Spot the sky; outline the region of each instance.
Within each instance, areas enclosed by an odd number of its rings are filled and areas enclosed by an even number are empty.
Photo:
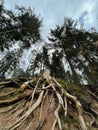
[[[60,25],[63,24],[64,20],[64,17],[71,17],[73,19],[77,20],[81,23],[83,23],[85,28],[87,29],[91,29],[89,28],[93,27],[97,28],[98,18],[97,20],[98,4],[98,0],[4,0],[4,5],[7,7],[5,8],[14,9],[16,4],[17,5],[28,7],[34,8],[35,13],[38,15],[40,14],[43,19],[43,23],[42,32],[43,38],[47,39],[48,34],[49,36],[50,29],[56,28],[55,27],[56,25]]]
[[[45,41],[49,41],[47,39],[48,35],[49,37],[50,29],[54,29],[56,25],[60,25],[63,24],[65,16],[66,17],[68,17],[78,21],[79,22],[83,24],[85,29],[89,30],[91,27],[95,27],[97,30],[98,32],[98,0],[4,0],[4,6],[8,9],[14,10],[15,9],[15,5],[23,6],[28,7],[32,7],[30,8],[34,9],[35,14],[39,15],[40,13],[40,17],[43,18],[43,26],[41,30],[42,32],[42,36]],[[28,55],[26,50],[23,54],[23,60],[21,64],[22,66],[22,68],[26,68],[26,65],[27,67],[30,60],[30,55],[32,50],[29,50]],[[2,0],[0,0],[1,3]],[[3,55],[2,53],[1,57]],[[28,61],[26,60],[29,59]],[[24,63],[24,67],[23,65]]]

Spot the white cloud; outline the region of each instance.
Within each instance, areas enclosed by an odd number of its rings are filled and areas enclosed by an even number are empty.
[[[84,18],[84,23],[86,28],[91,28],[89,27],[95,26],[96,16],[96,8],[95,4],[96,0],[27,0],[29,1],[23,0],[9,0],[11,1],[5,0],[5,3],[8,8],[12,8],[16,5],[15,4],[23,6],[29,6],[33,8],[34,6],[35,10],[35,13],[40,14],[42,14],[40,15],[44,18],[43,20],[43,24],[44,26],[42,30],[42,34],[44,35],[44,39],[48,34],[50,29],[53,28],[54,28],[54,26],[58,24],[58,25],[63,23],[64,17],[72,17],[74,19],[78,19],[81,15],[82,13],[86,11],[88,12],[86,16]]]

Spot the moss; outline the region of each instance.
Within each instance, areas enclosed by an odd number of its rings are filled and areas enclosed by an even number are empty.
[[[23,92],[19,89],[17,90],[6,96],[7,95],[3,96],[0,96],[0,101],[8,100],[13,98],[21,94]]]
[[[64,89],[65,88],[67,87],[67,81],[66,83],[63,79],[57,78],[55,79],[59,82],[57,83],[60,83]]]
[[[86,98],[89,97],[88,92],[87,94],[86,87],[85,89],[82,85],[78,85],[70,83],[69,83],[59,78],[55,79],[60,83],[65,90],[70,91],[70,93],[78,97],[79,98],[83,98],[81,97],[86,96]]]
[[[63,114],[60,116],[61,118],[63,129],[64,130],[71,130],[71,127],[76,128],[78,128],[80,130],[80,124],[77,118],[73,118],[68,115],[67,116],[65,119],[64,114]],[[67,125],[68,128],[66,128],[66,123]]]
[[[88,130],[92,130],[92,126],[87,126],[87,128]]]

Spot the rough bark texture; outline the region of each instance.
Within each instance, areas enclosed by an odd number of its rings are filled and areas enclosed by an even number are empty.
[[[50,73],[47,69],[43,74],[38,77],[29,80],[21,79],[11,79],[3,81],[0,82],[0,130],[98,130],[98,100],[96,94],[92,93],[90,89],[86,88],[83,86],[78,86],[74,84],[70,84],[66,82],[61,79],[54,79],[54,78],[50,76]]]

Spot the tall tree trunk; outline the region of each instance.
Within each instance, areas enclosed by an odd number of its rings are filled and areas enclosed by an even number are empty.
[[[77,60],[80,62],[81,65],[81,64],[84,70],[84,72],[82,73],[82,75],[86,75],[87,76],[87,79],[86,79],[88,83],[89,84],[93,83],[93,85],[96,85],[96,80],[95,80],[95,77],[92,75],[92,73],[89,72],[89,69],[88,66],[86,66],[85,64],[83,64],[83,62],[80,59]],[[91,82],[89,82],[89,79]],[[94,77],[94,78],[93,77]]]
[[[66,52],[66,58],[69,64],[73,75],[75,85],[76,84],[81,84],[78,76],[76,72],[72,63],[71,62],[70,58]]]

